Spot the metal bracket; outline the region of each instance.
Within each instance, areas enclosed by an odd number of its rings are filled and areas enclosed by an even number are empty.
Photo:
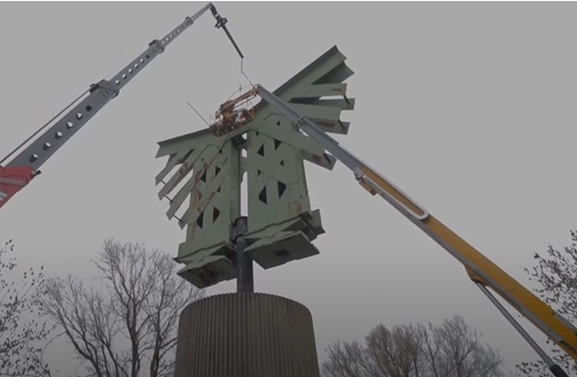
[[[220,28],[225,27],[228,21],[227,19],[219,15],[217,16],[215,16],[217,21],[216,25],[215,23],[215,28]]]
[[[108,81],[103,79],[104,80],[102,80],[95,84],[91,84],[90,87],[90,93],[92,93],[98,89],[102,89],[110,91],[114,93],[114,96],[117,96],[119,93],[119,89]]]
[[[159,49],[161,54],[165,49],[161,42],[158,40],[156,39],[152,41],[148,44],[149,47],[153,47],[151,46],[156,45]]]
[[[247,144],[247,140],[243,135],[245,134],[241,134],[236,136],[231,139],[234,146],[238,149],[246,149]]]
[[[415,218],[421,221],[425,220],[429,215],[428,211],[411,198],[397,187],[391,182],[381,176],[379,177],[382,179],[389,185],[395,189],[398,193],[402,195],[413,205],[420,210],[421,210],[422,214],[418,214],[388,192],[383,189],[360,169],[356,169],[353,171],[356,179],[360,182],[364,182],[367,184],[376,192],[381,196],[390,202],[393,201],[399,206],[403,208],[406,212]]]
[[[248,218],[245,216],[241,216],[236,219],[233,223],[233,227],[232,238],[234,242],[239,236],[243,235],[247,232],[248,228]]]

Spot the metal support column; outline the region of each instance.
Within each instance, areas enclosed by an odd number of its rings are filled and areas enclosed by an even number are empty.
[[[243,216],[236,219],[234,224],[235,244],[237,263],[237,292],[254,292],[253,261],[244,251],[245,247],[245,240],[244,235],[247,229],[247,217]]]

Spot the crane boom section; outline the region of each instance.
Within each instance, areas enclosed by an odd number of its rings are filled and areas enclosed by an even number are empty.
[[[209,3],[192,16],[188,17],[161,40],[154,40],[149,43],[149,47],[110,80],[103,80],[92,86],[87,96],[83,99],[28,147],[7,164],[7,166],[29,166],[36,170],[42,165],[71,137],[81,128],[107,103],[118,95],[119,91],[129,82],[185,30],[199,17],[213,6]]]
[[[36,133],[44,132],[4,166],[0,166],[0,209],[4,206],[11,198],[31,181],[35,175],[39,174],[39,168],[78,131],[112,99],[118,95],[120,90],[127,84],[157,56],[198,18],[210,9],[215,16],[221,18],[212,3],[208,3],[196,13],[188,17],[160,40],[154,40],[150,42],[147,49],[109,80],[102,80],[94,85],[68,107],[72,108],[66,112],[67,108],[49,128],[42,130],[53,122],[50,122]]]
[[[323,147],[351,170],[361,185],[373,195],[378,194],[392,205],[464,265],[471,279],[480,284],[491,288],[530,321],[577,362],[577,329],[531,292],[433,216],[426,210],[387,179],[344,148],[309,119],[301,115],[286,103],[258,84],[257,92],[260,97],[283,115],[299,126],[301,130]]]

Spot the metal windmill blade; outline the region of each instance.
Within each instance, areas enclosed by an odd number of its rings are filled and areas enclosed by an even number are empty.
[[[299,131],[297,127],[262,101],[252,109],[250,121],[236,128],[227,128],[225,132],[212,132],[208,129],[160,142],[157,158],[168,157],[167,164],[156,178],[156,183],[165,183],[159,193],[159,198],[169,197],[178,185],[183,186],[172,196],[167,216],[173,218],[189,198],[189,202],[178,223],[187,229],[186,241],[180,245],[176,261],[186,265],[178,274],[201,289],[236,277],[236,257],[234,252],[232,223],[240,217],[241,183],[244,173],[248,175],[248,223],[245,235],[247,245],[245,252],[264,269],[278,266],[293,260],[301,259],[320,253],[312,242],[323,230],[319,210],[312,210],[308,194],[304,165],[305,160],[330,170],[335,165],[335,158],[326,153],[322,147]],[[346,134],[350,124],[339,119],[343,110],[354,110],[354,99],[347,98],[345,80],[354,73],[345,63],[346,57],[334,46],[277,89],[274,94],[286,101],[298,111],[313,120],[327,132]],[[163,179],[172,173],[168,181]],[[246,157],[241,156],[246,149]]]

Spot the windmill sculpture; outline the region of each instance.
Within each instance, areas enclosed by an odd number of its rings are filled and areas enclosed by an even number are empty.
[[[176,376],[319,377],[311,314],[306,307],[292,300],[268,294],[254,293],[253,274],[253,260],[265,270],[320,253],[311,241],[324,232],[319,210],[312,210],[307,188],[304,165],[304,160],[330,170],[336,162],[324,149],[299,131],[297,127],[264,102],[250,108],[251,91],[233,101],[226,101],[216,114],[217,121],[207,129],[160,142],[157,158],[168,158],[166,165],[156,177],[156,184],[164,183],[158,195],[169,200],[168,219],[176,218],[181,228],[186,228],[186,241],[180,244],[176,261],[184,266],[177,274],[199,288],[206,288],[223,281],[237,279],[237,293],[211,296],[189,305],[181,315],[177,353]],[[345,80],[354,73],[345,63],[346,57],[334,46],[273,92],[325,130],[332,133],[347,134],[350,124],[340,120],[341,111],[354,109],[354,99],[347,98]],[[248,181],[247,216],[241,216],[241,182],[246,174]]]

